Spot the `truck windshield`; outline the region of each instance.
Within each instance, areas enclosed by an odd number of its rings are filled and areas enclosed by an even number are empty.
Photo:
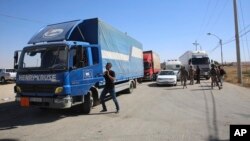
[[[209,64],[210,62],[209,63],[209,58],[207,57],[203,57],[205,58],[192,58],[192,63],[193,65],[204,64]]]
[[[144,70],[150,69],[150,65],[149,62],[144,62]]]
[[[21,58],[20,65],[19,69],[29,69],[42,70],[46,69],[59,70],[65,70],[67,67],[67,58],[68,54],[67,47],[63,46],[51,46],[49,47],[38,47],[34,48],[34,47],[24,50],[23,55]]]

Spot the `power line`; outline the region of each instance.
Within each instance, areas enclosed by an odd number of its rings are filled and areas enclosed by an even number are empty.
[[[217,17],[211,27],[209,31],[212,31],[215,25],[216,25],[220,18],[225,8],[228,4],[229,0],[226,0],[225,3],[224,2],[222,9],[221,7],[221,11],[219,11],[219,14],[218,12]]]
[[[207,6],[206,9],[205,14],[202,20],[202,23],[199,29],[198,36],[196,39],[198,39],[200,35],[201,35],[203,31],[203,27],[205,24],[206,19],[208,14],[208,8],[209,10],[211,0],[208,0]]]
[[[241,15],[242,16],[243,27],[245,27],[245,20],[244,20],[244,15],[243,15],[242,5],[241,5],[241,1],[239,3],[240,3]],[[250,60],[250,55],[249,55],[249,46],[248,46],[248,39],[246,35],[245,38],[246,39],[246,48],[247,48],[247,53],[248,53],[248,56]],[[245,46],[244,46],[244,40],[242,44],[243,45],[243,54],[244,54],[244,59],[245,59],[245,62],[247,60],[245,55],[245,48],[244,48]],[[245,28],[244,28],[245,29]],[[242,39],[243,40],[243,39]]]
[[[48,24],[48,23],[38,20],[30,19],[16,16],[9,15],[1,13],[0,12],[0,16],[14,19],[19,20],[30,22],[37,23]]]

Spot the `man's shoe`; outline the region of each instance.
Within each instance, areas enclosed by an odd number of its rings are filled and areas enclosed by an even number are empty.
[[[117,111],[114,113],[118,114],[119,112],[119,110],[115,110]]]
[[[104,109],[99,112],[108,112],[106,111],[108,110]]]

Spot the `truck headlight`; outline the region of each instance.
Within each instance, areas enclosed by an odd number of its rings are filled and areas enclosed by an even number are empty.
[[[57,87],[55,90],[55,94],[59,94],[63,92],[63,87]]]
[[[19,86],[15,86],[14,89],[15,92],[17,93],[21,93],[22,91],[20,87]]]

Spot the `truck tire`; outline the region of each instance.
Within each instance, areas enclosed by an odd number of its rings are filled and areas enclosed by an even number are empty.
[[[1,83],[6,83],[6,81],[4,77],[1,78]]]
[[[133,92],[134,86],[133,81],[131,81],[129,85],[129,88],[125,91],[130,94]]]
[[[84,96],[84,103],[82,105],[81,110],[83,114],[89,114],[92,108],[93,104],[92,92],[90,90],[87,95]]]
[[[133,88],[136,89],[137,87],[137,83],[136,79],[132,82],[135,82],[133,84]]]
[[[137,81],[140,85],[142,82],[142,78],[138,78]]]
[[[152,79],[152,81],[156,81],[157,77],[157,75],[155,74],[153,74]]]

